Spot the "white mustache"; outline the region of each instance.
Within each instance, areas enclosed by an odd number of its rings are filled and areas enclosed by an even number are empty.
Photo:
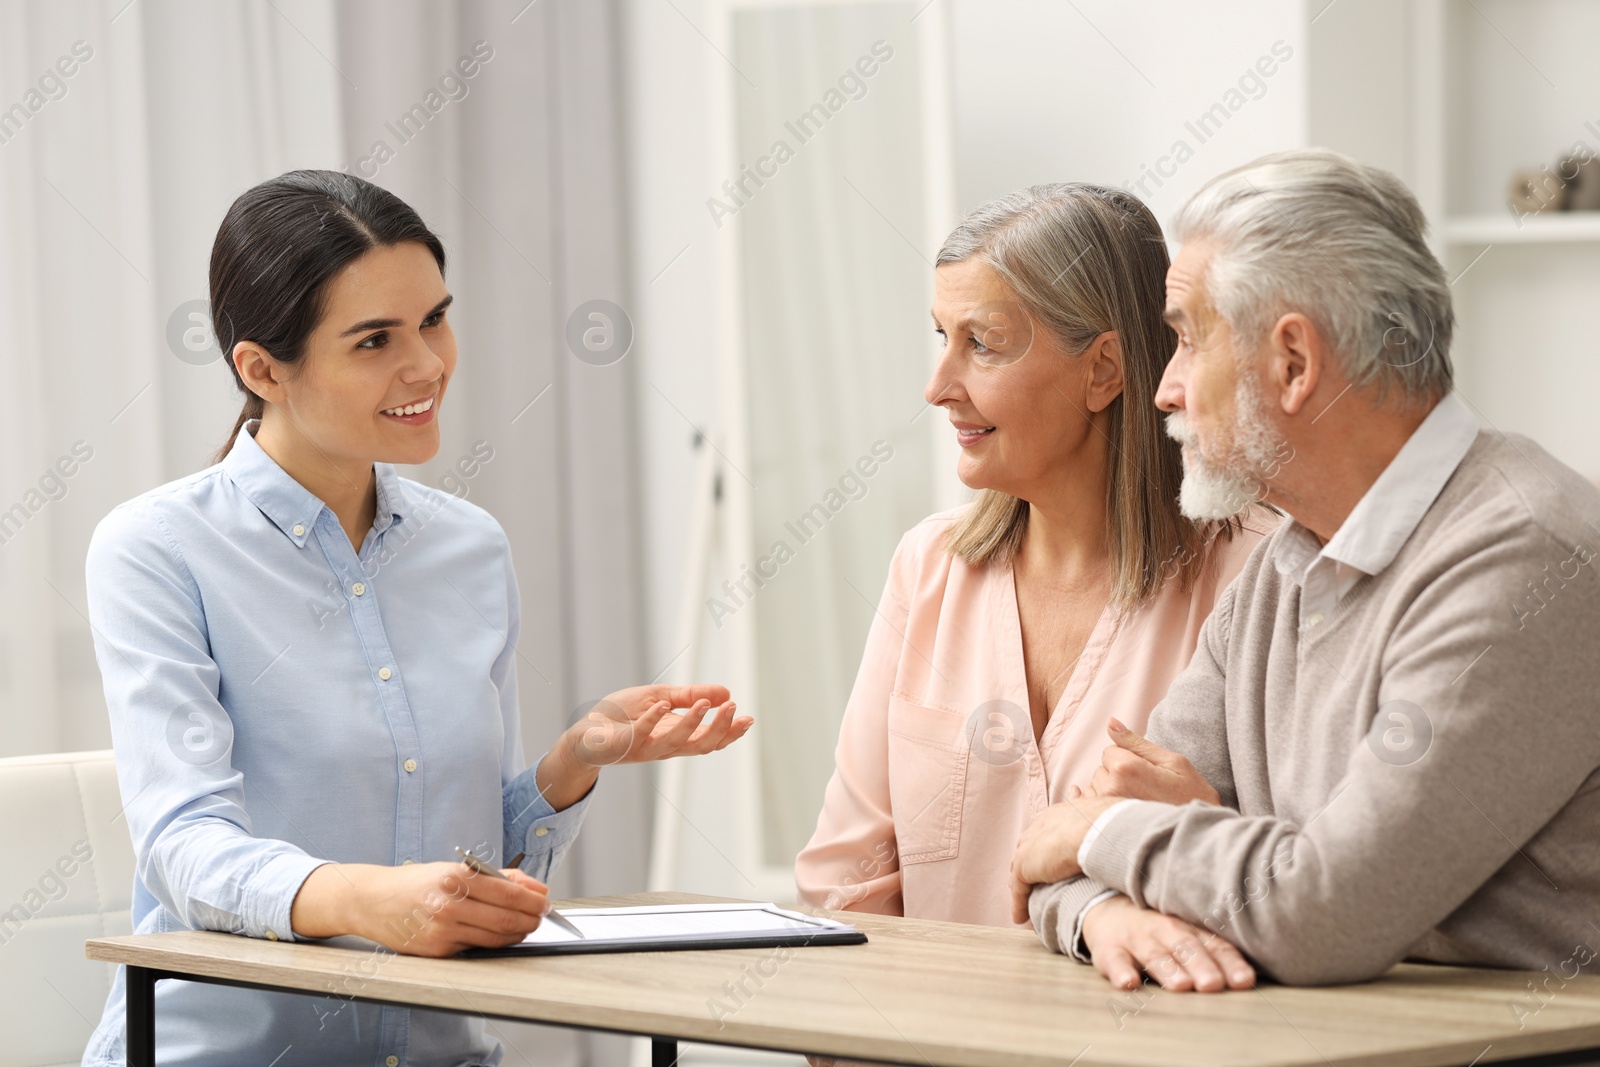
[[[1186,418],[1183,412],[1172,412],[1167,415],[1164,423],[1165,431],[1168,436],[1184,446],[1193,448],[1197,444],[1196,439],[1187,424]]]

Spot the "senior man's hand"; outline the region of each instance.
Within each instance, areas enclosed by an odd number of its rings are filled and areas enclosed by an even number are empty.
[[[1114,743],[1103,751],[1102,765],[1094,774],[1084,794],[1088,796],[1110,796],[1157,801],[1181,806],[1195,799],[1214,806],[1222,803],[1219,794],[1185,756],[1161,747],[1129,729],[1113,717],[1108,722],[1107,731]]]
[[[1029,895],[1032,885],[1059,881],[1082,873],[1077,862],[1077,851],[1097,816],[1123,798],[1116,797],[1080,797],[1048,806],[1024,831],[1020,838],[1011,864],[1010,873],[1014,922],[1029,922]]]

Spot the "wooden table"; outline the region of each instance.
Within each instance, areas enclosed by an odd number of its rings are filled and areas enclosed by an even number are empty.
[[[85,943],[88,958],[127,965],[129,1065],[154,1065],[154,986],[165,977],[398,1004],[652,1037],[656,1065],[672,1065],[679,1040],[883,1060],[932,1067],[1023,1065],[1232,1067],[1343,1064],[1408,1065],[1600,1062],[1600,979],[1583,976],[1566,982],[1521,972],[1401,965],[1373,984],[1316,990],[1280,987],[1213,995],[1113,991],[1092,969],[1046,952],[1029,932],[858,914],[840,915],[870,936],[867,945],[472,960],[387,956],[373,975],[350,985],[354,950],[324,945],[274,942],[211,932],[179,932],[94,939]],[[692,902],[722,899],[679,894],[641,894],[563,902],[563,907]],[[1532,998],[1529,977],[1548,979],[1551,992]]]

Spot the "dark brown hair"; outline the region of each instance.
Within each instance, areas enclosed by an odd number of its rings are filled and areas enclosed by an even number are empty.
[[[215,334],[230,372],[246,400],[231,434],[216,458],[218,462],[228,453],[246,422],[262,416],[265,402],[245,386],[233,361],[233,349],[239,340],[254,341],[281,363],[294,363],[302,357],[307,339],[325,314],[327,285],[341,269],[370,250],[410,241],[422,242],[434,256],[442,275],[446,266],[443,244],[412,208],[394,194],[361,178],[330,170],[296,170],[258,184],[234,200],[219,227],[212,249],[209,272],[210,308]]]

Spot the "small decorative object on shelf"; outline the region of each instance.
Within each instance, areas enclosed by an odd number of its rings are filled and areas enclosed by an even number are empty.
[[[1508,204],[1518,218],[1542,212],[1563,210],[1566,206],[1567,186],[1561,177],[1550,172],[1548,168],[1517,171],[1514,175],[1508,193]]]
[[[1532,214],[1556,211],[1600,211],[1600,159],[1580,143],[1572,154],[1560,159],[1553,171],[1549,166],[1518,171],[1513,176],[1508,193],[1508,204],[1515,217],[1522,218]]]
[[[1561,162],[1559,172],[1565,180],[1565,195],[1563,199],[1563,209],[1570,211],[1600,211],[1600,160],[1588,153],[1569,157]]]

